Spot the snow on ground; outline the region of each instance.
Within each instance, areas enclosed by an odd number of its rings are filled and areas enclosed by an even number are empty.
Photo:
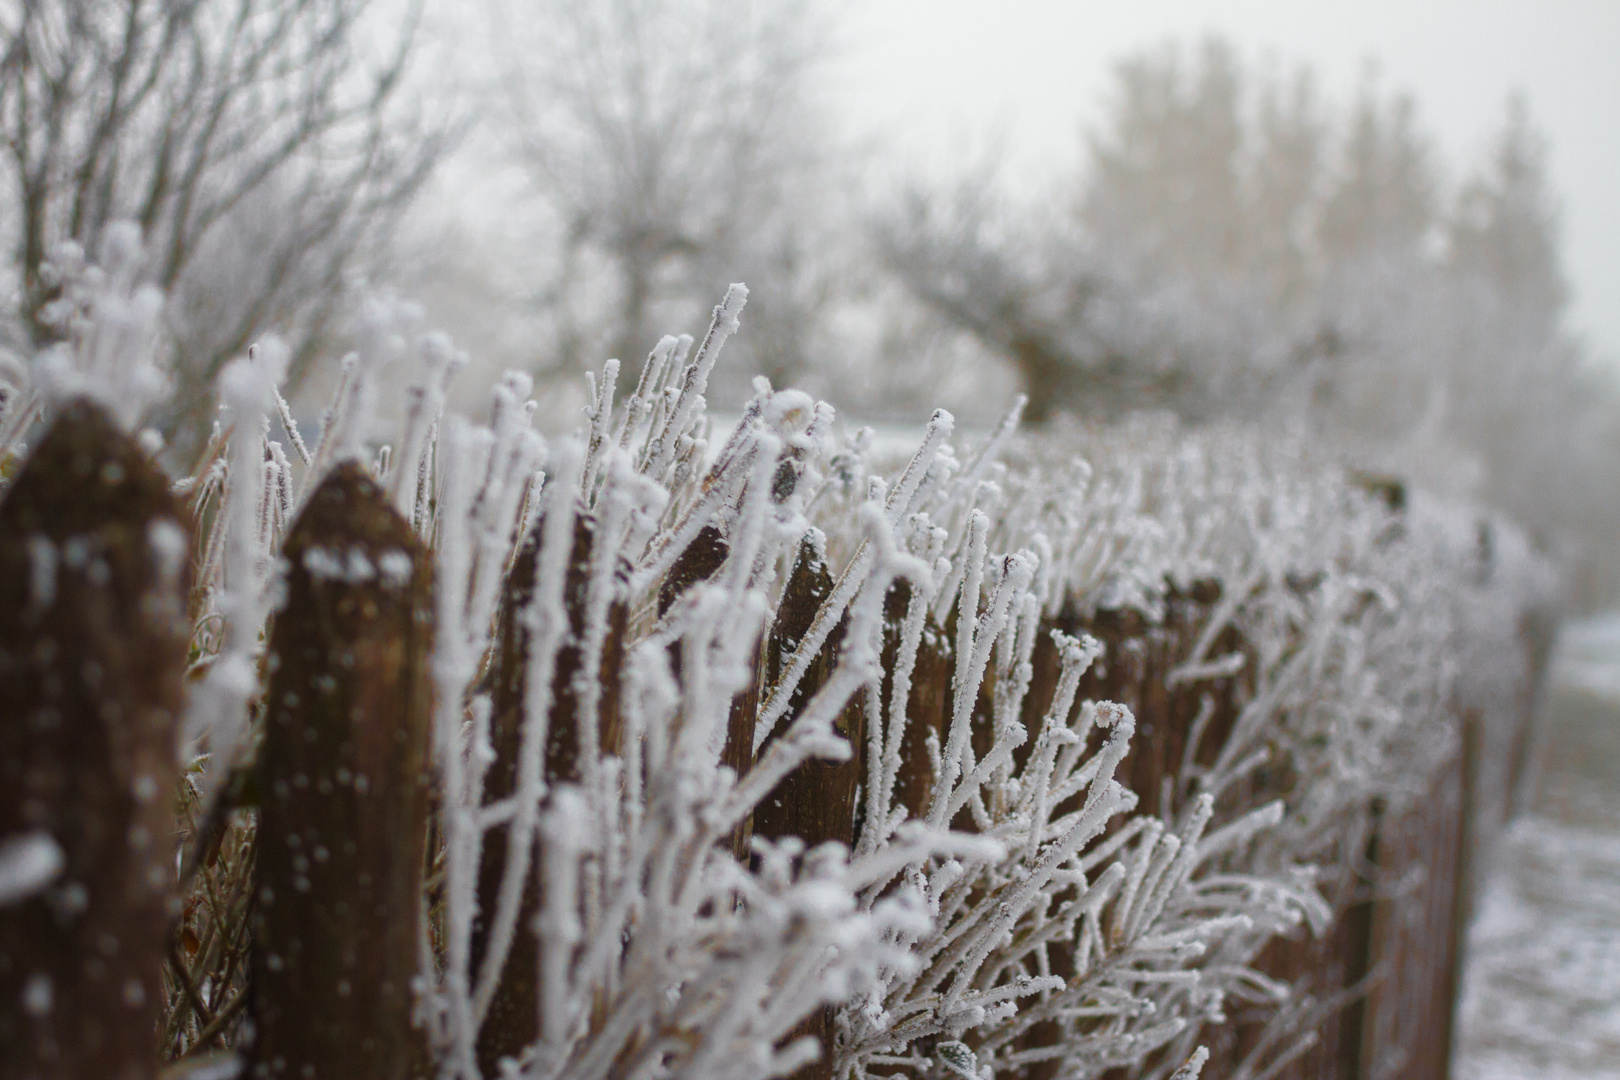
[[[1470,937],[1470,958],[1463,1009],[1463,1039],[1457,1073],[1462,1080],[1562,1080],[1566,1077],[1620,1077],[1620,844],[1614,832],[1570,825],[1538,815],[1519,820],[1505,841],[1497,876],[1484,897]]]
[[[1616,703],[1615,708],[1620,711],[1620,611],[1576,624],[1565,631],[1560,640],[1558,654],[1554,662],[1553,679],[1561,687],[1578,688]]]
[[[1620,615],[1616,615],[1579,624],[1564,635],[1555,667],[1539,773],[1529,809],[1510,829],[1499,848],[1471,930],[1455,1074],[1458,1080],[1565,1080],[1620,1077]]]

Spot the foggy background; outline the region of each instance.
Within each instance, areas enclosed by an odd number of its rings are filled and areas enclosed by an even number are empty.
[[[1620,7],[1598,0],[1426,0],[1420,3],[1374,0],[1353,4],[1232,0],[1220,3],[1162,0],[1126,5],[1030,0],[1011,6],[971,0],[874,0],[851,9],[848,60],[842,73],[848,108],[903,139],[907,154],[947,156],[956,143],[995,126],[1008,126],[1007,148],[1015,166],[1032,180],[1080,162],[1078,128],[1103,118],[1111,64],[1122,55],[1169,38],[1192,40],[1211,31],[1227,38],[1248,56],[1308,62],[1328,89],[1341,96],[1355,90],[1371,64],[1386,83],[1412,92],[1430,132],[1454,171],[1485,154],[1508,94],[1522,92],[1548,142],[1547,175],[1561,202],[1565,263],[1572,285],[1571,326],[1610,358],[1620,353],[1620,195],[1613,181],[1620,158],[1620,67],[1612,63],[1620,36]]]
[[[633,364],[665,329],[693,331],[729,279],[755,289],[726,394],[738,400],[752,371],[826,395],[848,418],[916,422],[940,404],[970,423],[990,424],[1021,389],[1031,396],[1027,419],[1168,409],[1191,422],[1231,419],[1305,429],[1335,440],[1356,467],[1491,503],[1522,519],[1565,563],[1581,603],[1601,607],[1620,585],[1609,538],[1620,532],[1620,503],[1608,478],[1620,441],[1615,344],[1620,341],[1620,206],[1609,164],[1620,159],[1620,75],[1607,60],[1620,36],[1620,11],[1600,4],[1452,3],[1408,5],[958,3],[744,4],[590,4],[589,15],[539,3],[488,6],[493,31],[453,20],[477,129],[443,171],[415,294],[486,363],[557,373],[568,401],[581,367],[614,354]],[[584,113],[576,104],[610,88],[613,110]]]
[[[472,357],[465,388],[506,367],[534,373],[555,427],[573,426],[587,369],[615,356],[633,370],[663,332],[699,332],[728,282],[747,281],[753,296],[716,393],[722,407],[742,401],[753,373],[827,397],[849,421],[913,424],[941,405],[969,424],[991,424],[1024,392],[1028,425],[1162,410],[1191,423],[1238,422],[1311,433],[1363,471],[1482,501],[1518,518],[1567,567],[1572,597],[1589,610],[1612,605],[1620,591],[1620,497],[1611,478],[1620,445],[1620,195],[1610,178],[1620,154],[1620,8],[1598,2],[1136,3],[733,0],[219,0],[80,4],[0,2],[1,237],[8,252],[0,346],[14,362],[55,338],[68,317],[54,245],[70,237],[93,256],[107,222],[133,216],[148,234],[148,276],[167,288],[176,396],[163,425],[178,457],[206,436],[218,368],[266,330],[289,338],[297,408],[317,412],[367,296],[408,297]]]

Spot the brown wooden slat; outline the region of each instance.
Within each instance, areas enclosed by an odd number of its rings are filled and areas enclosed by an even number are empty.
[[[1189,658],[1225,590],[1219,581],[1202,580],[1183,588],[1168,583],[1162,613],[1156,619],[1135,608],[1100,610],[1087,616],[1068,608],[1053,623],[1068,634],[1089,633],[1103,644],[1106,651],[1081,680],[1077,700],[1117,700],[1133,710],[1137,730],[1117,778],[1139,797],[1138,813],[1160,814],[1165,780],[1171,780],[1172,798],[1181,798],[1184,778],[1180,776],[1194,722],[1207,698],[1213,711],[1190,757],[1195,764],[1208,767],[1217,758],[1254,686],[1254,652],[1239,629],[1230,625],[1216,634],[1206,660],[1237,652],[1250,658],[1234,676],[1169,685],[1169,675]],[[1256,969],[1321,999],[1337,998],[1367,970],[1368,926],[1364,910],[1351,908],[1320,941],[1305,934],[1273,941],[1256,961]],[[1353,1076],[1360,1040],[1351,1033],[1358,1018],[1340,1008],[1318,1025],[1319,1045],[1283,1068],[1276,1080]],[[1202,1037],[1212,1051],[1205,1075],[1225,1075],[1255,1048],[1274,1009],[1233,1002],[1228,1006],[1229,1024],[1208,1029]],[[1284,760],[1256,770],[1247,781],[1226,791],[1217,804],[1215,826],[1291,792],[1296,779]],[[1025,720],[1049,707],[1056,681],[1056,651],[1043,624]],[[1056,1063],[1030,1070],[1032,1080],[1055,1075]],[[1052,949],[1054,971],[1068,963],[1065,949]],[[1031,1033],[1031,1037],[1056,1038],[1055,1029]],[[1108,1074],[1118,1080],[1136,1073],[1121,1069]]]
[[[660,585],[658,611],[660,616],[664,615],[680,596],[696,585],[710,579],[724,563],[729,553],[729,546],[719,528],[711,523],[702,527],[687,548],[676,558]]]
[[[853,755],[845,762],[809,760],[781,781],[756,807],[753,816],[753,834],[770,839],[795,836],[809,848],[828,841],[852,844],[856,820],[856,790],[865,774],[865,711],[861,693],[854,696],[835,721],[835,730],[850,742]],[[801,543],[765,647],[765,685],[777,684],[792,654],[808,632],[821,605],[834,588],[834,581],[824,560],[808,541]],[[790,698],[788,708],[764,746],[783,733],[801,710],[831,678],[847,626],[847,617],[836,624]],[[822,1043],[822,1056],[793,1075],[798,1080],[831,1080],[833,1065],[833,1009],[824,1007],[811,1014],[784,1039],[784,1043],[809,1035]]]
[[[426,1062],[422,1034],[412,1025],[413,981],[418,972],[423,861],[429,800],[428,759],[431,694],[427,663],[432,640],[431,565],[416,536],[361,466],[345,462],[321,482],[290,532],[285,545],[287,601],[276,619],[269,647],[265,729],[258,762],[261,796],[255,875],[257,910],[250,962],[250,1015],[254,1024],[251,1075],[322,1080],[396,1080],[425,1074]]]
[[[710,579],[722,566],[729,554],[729,546],[718,528],[712,524],[704,526],[676,560],[660,587],[659,614],[665,615],[679,598],[694,586]],[[754,737],[760,700],[762,668],[761,643],[756,642],[750,665],[753,677],[733,699],[728,716],[727,730],[720,757],[720,763],[731,768],[740,777],[748,772],[754,761]],[[747,842],[752,833],[752,818],[747,818],[734,828],[728,842],[733,853],[741,856],[747,849]],[[670,646],[671,663],[678,680],[682,671],[682,648],[678,641]],[[790,470],[785,474],[778,470],[778,490],[792,491],[781,486],[797,475]]]
[[[1387,822],[1380,836],[1380,897],[1374,906],[1371,927],[1371,955],[1382,973],[1367,999],[1361,1076],[1371,1080],[1445,1080],[1450,1066],[1454,1012],[1467,910],[1469,753],[1463,751],[1436,777],[1429,793],[1398,818]]]
[[[140,1080],[156,1073],[156,1028],[163,1001],[162,967],[172,906],[177,725],[188,636],[185,614],[191,540],[164,477],[99,407],[80,400],[64,407],[20,472],[0,508],[0,839],[47,833],[62,850],[64,868],[46,892],[0,907],[0,1078]]]
[[[926,816],[935,781],[927,748],[930,733],[943,744],[950,706],[955,653],[950,638],[931,613],[926,614],[913,667],[906,712],[906,725],[902,735],[900,768],[895,783],[895,800],[907,808],[909,818],[916,820]],[[895,669],[899,661],[904,618],[911,599],[911,585],[903,579],[893,583],[885,600],[885,626],[882,658],[884,718],[892,714]]]
[[[857,694],[834,722],[836,731],[850,742],[854,754],[844,762],[810,760],[786,777],[754,810],[754,833],[767,838],[798,836],[808,848],[830,840],[852,844],[855,819],[855,790],[864,774],[864,704]],[[784,671],[789,657],[809,630],[816,613],[835,585],[829,569],[808,542],[801,545],[765,649],[765,685],[774,686]],[[783,734],[797,714],[831,678],[848,621],[842,619],[834,627],[791,696],[787,710],[764,745]]]
[[[484,799],[487,804],[510,796],[516,789],[527,693],[528,633],[520,621],[533,596],[544,525],[543,518],[533,526],[518,553],[502,601],[489,681],[492,702],[491,741],[495,756],[485,779]],[[578,677],[584,661],[582,651],[596,524],[588,515],[578,514],[575,521],[563,591],[568,630],[557,654],[544,760],[547,781],[573,783],[580,779]],[[478,1041],[479,1066],[486,1076],[497,1076],[502,1057],[516,1057],[538,1037],[538,943],[531,925],[540,905],[538,872],[532,869],[522,894],[514,937]],[[623,733],[619,697],[628,614],[621,592],[609,605],[607,634],[598,672],[600,752],[618,754]],[[474,970],[482,963],[507,859],[507,828],[498,826],[486,832],[478,880],[479,915],[475,920],[470,954]]]

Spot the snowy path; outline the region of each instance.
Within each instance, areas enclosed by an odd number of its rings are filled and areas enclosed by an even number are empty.
[[[1529,813],[1516,822],[1500,846],[1471,931],[1461,1021],[1456,1080],[1558,1080],[1620,1078],[1620,618],[1584,624],[1566,635],[1555,678],[1540,770]]]

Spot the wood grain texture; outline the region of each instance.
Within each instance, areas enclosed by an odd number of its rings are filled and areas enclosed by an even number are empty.
[[[809,848],[828,841],[852,844],[856,820],[856,791],[865,771],[864,704],[858,693],[845,707],[835,722],[836,732],[850,742],[853,753],[846,762],[810,760],[783,779],[755,808],[752,823],[753,834],[770,840],[794,835]],[[774,686],[834,585],[829,568],[811,544],[801,544],[765,647],[765,685]],[[846,619],[837,623],[791,696],[788,709],[760,751],[791,724],[793,718],[831,678],[846,629]],[[794,1073],[796,1080],[830,1080],[833,1074],[833,1009],[822,1007],[792,1031],[784,1042],[809,1035],[822,1043],[821,1058]]]
[[[548,782],[577,783],[581,778],[580,694],[583,678],[597,681],[599,752],[617,755],[623,735],[619,697],[628,615],[620,587],[607,609],[607,633],[597,671],[584,673],[583,644],[596,525],[589,515],[576,515],[563,590],[567,629],[557,654],[544,755],[544,773]],[[485,804],[512,796],[517,786],[517,768],[522,744],[530,639],[520,617],[533,598],[545,519],[535,522],[520,548],[503,595],[488,685],[492,700],[491,741],[494,758],[485,779]],[[537,941],[532,924],[541,904],[538,869],[532,869],[520,900],[515,935],[477,1043],[479,1065],[485,1076],[498,1076],[501,1058],[516,1057],[539,1035]],[[486,954],[492,918],[508,858],[507,828],[500,825],[486,832],[478,879],[479,916],[475,919],[470,954],[475,971]],[[616,588],[624,584],[627,567],[619,567],[615,576]]]
[[[275,621],[269,648],[264,735],[259,755],[261,802],[254,884],[258,903],[250,962],[251,1076],[324,1080],[397,1080],[426,1074],[425,1045],[412,1020],[429,790],[428,760],[431,695],[427,660],[432,641],[431,564],[413,531],[359,464],[339,465],[314,492],[285,541],[287,601]]]
[[[48,834],[63,852],[63,869],[45,891],[0,908],[0,1078],[142,1080],[156,1073],[156,1028],[163,998],[161,973],[173,903],[177,729],[188,635],[184,612],[191,541],[166,479],[97,406],[79,400],[64,407],[18,475],[0,508],[0,838]]]

